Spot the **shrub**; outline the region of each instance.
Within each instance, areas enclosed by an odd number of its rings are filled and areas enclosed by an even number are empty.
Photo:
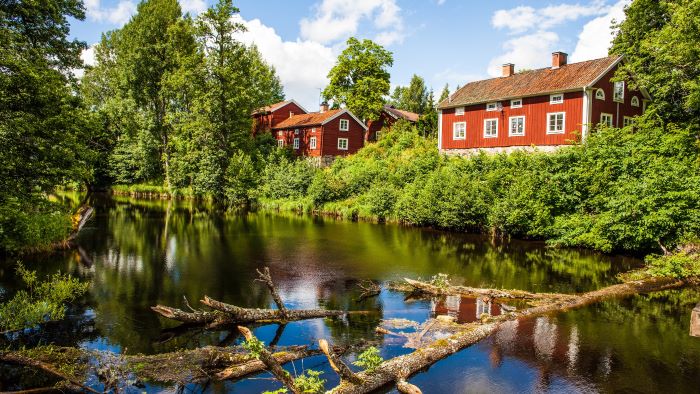
[[[363,368],[369,373],[374,372],[381,364],[384,360],[380,355],[379,351],[376,347],[372,346],[363,351],[358,357],[358,360],[352,364]]]

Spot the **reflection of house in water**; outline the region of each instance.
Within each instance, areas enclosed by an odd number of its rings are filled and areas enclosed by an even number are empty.
[[[446,298],[435,301],[432,306],[433,315],[446,315],[454,317],[458,323],[467,323],[479,320],[484,313],[490,316],[497,316],[502,314],[501,305],[487,298],[475,298],[455,296],[447,296]]]
[[[698,303],[698,304],[693,310],[691,313],[690,331],[690,335],[694,337],[700,337],[700,303]]]

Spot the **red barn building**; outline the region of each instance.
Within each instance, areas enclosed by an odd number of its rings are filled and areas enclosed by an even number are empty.
[[[392,125],[399,120],[406,120],[412,123],[416,123],[419,119],[419,115],[415,113],[398,109],[390,105],[385,105],[378,119],[373,121],[368,121],[368,130],[366,136],[366,141],[376,141],[377,139],[378,132],[385,128],[391,128]]]
[[[288,100],[269,105],[258,109],[252,115],[254,121],[253,124],[253,131],[254,135],[263,132],[270,131],[273,126],[292,116],[301,114],[305,114],[309,113],[300,104],[293,100]]]
[[[327,110],[327,106],[323,105],[320,112],[294,115],[272,126],[272,132],[277,141],[279,147],[290,146],[296,155],[324,158],[353,154],[363,147],[365,134],[367,126],[346,109]]]
[[[624,81],[615,82],[611,80],[623,57],[610,57],[568,64],[566,52],[554,52],[552,56],[552,67],[515,73],[513,64],[504,64],[502,77],[468,83],[445,100],[439,104],[438,146],[441,152],[456,154],[467,154],[481,150],[498,152],[534,146],[541,150],[552,150],[585,137],[600,123],[615,127],[622,127],[632,123],[635,116],[641,115],[650,96],[644,91],[631,90]]]

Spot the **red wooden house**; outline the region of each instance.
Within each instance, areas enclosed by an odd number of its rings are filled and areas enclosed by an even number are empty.
[[[641,115],[650,96],[644,91],[631,90],[624,81],[615,82],[611,80],[623,57],[611,57],[567,64],[567,54],[555,51],[552,55],[552,67],[515,73],[513,64],[504,64],[502,77],[468,83],[445,100],[439,104],[438,146],[441,152],[456,154],[468,154],[479,150],[504,151],[534,146],[541,150],[551,150],[584,138],[600,123],[615,127],[622,127],[632,123],[635,116]]]
[[[320,112],[310,113],[291,116],[272,126],[272,132],[277,141],[279,147],[290,146],[295,154],[301,156],[307,156],[323,158],[337,156],[343,156],[355,153],[364,146],[364,136],[367,129],[366,125],[346,109],[328,110],[327,105],[322,105]]]
[[[288,100],[269,105],[258,109],[253,112],[252,116],[254,121],[253,128],[254,135],[263,132],[270,131],[273,126],[290,117],[296,115],[309,113],[301,105],[294,100]]]
[[[393,124],[399,120],[406,120],[412,123],[416,123],[419,119],[419,115],[415,113],[398,109],[391,105],[385,105],[378,119],[373,121],[368,121],[368,130],[366,136],[367,141],[377,141],[377,133],[384,128],[390,128]]]

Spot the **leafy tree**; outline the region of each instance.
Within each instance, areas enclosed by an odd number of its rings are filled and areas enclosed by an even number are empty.
[[[438,102],[438,104],[445,100],[449,97],[450,93],[448,84],[446,84],[441,92]]]
[[[420,129],[424,136],[431,137],[435,137],[437,134],[438,122],[438,118],[437,105],[434,101],[434,94],[432,88],[428,94],[427,103],[425,111],[419,120],[418,124],[418,128]]]
[[[336,65],[332,68],[328,75],[330,82],[322,94],[328,100],[333,100],[334,104],[343,104],[351,111],[361,119],[366,120],[377,119],[383,107],[384,97],[388,95],[390,90],[390,75],[387,68],[393,66],[393,54],[377,44],[367,39],[360,41],[354,37],[347,40],[347,47],[338,58]]]
[[[697,43],[700,38],[700,24],[697,19],[700,14],[700,0],[668,0],[664,1],[646,0],[635,0],[625,10],[626,18],[617,26],[619,31],[614,39],[611,54],[625,55],[625,60],[616,77],[624,78],[634,87],[640,86],[646,88],[654,99],[652,105],[663,119],[671,121],[700,121],[700,70],[697,66],[700,62],[700,53],[697,49]]]

